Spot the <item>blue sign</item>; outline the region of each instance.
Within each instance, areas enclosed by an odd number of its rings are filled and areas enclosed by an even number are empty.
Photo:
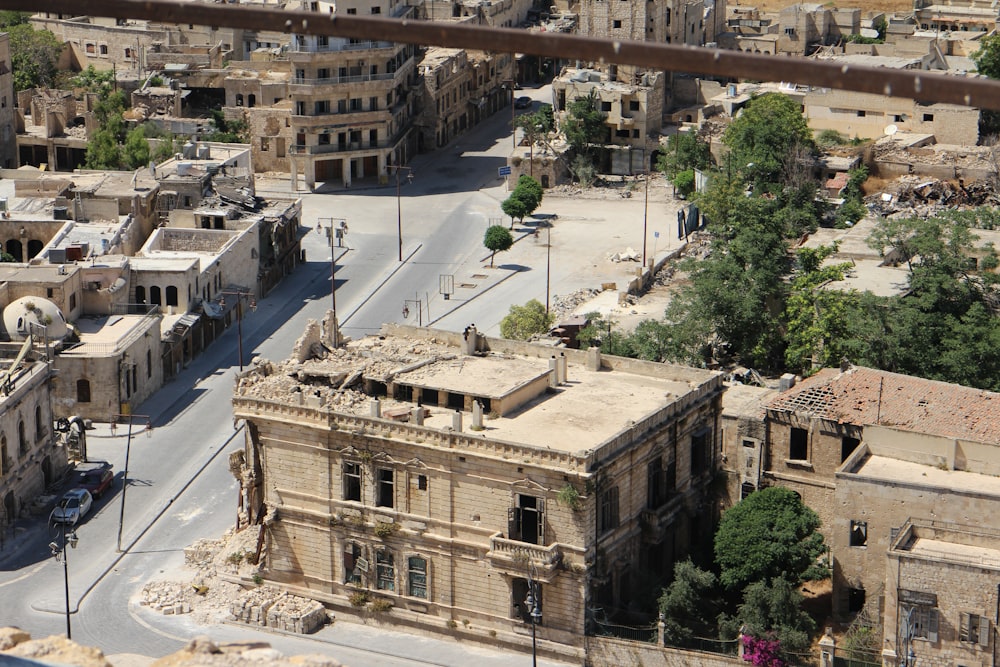
[[[512,171],[510,166],[502,166],[498,168],[498,175],[501,177],[512,175],[511,174]]]
[[[660,235],[658,231],[654,231],[654,238],[658,239]]]

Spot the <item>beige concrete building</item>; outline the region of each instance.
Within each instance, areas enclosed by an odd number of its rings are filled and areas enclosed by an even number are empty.
[[[50,389],[54,377],[46,350],[40,341],[29,341],[22,344],[5,344],[0,369],[1,383],[4,388],[0,393],[0,530],[6,530],[19,517],[25,515],[36,497],[63,475],[67,467],[67,451],[65,447],[58,447],[54,436]],[[23,360],[16,357],[21,350],[28,350]]]
[[[358,612],[351,604],[380,599],[393,605],[380,621],[525,649],[531,641],[525,606],[529,575],[538,585],[541,616],[537,630],[541,652],[581,658],[591,609],[601,608],[612,618],[638,596],[648,594],[643,573],[667,575],[676,560],[710,546],[713,529],[713,504],[706,501],[715,468],[722,384],[718,373],[601,355],[599,350],[565,350],[480,336],[472,326],[463,334],[387,325],[382,333],[333,349],[333,326],[328,318],[324,331],[313,321],[285,364],[260,362],[240,377],[234,399],[234,416],[247,422],[247,438],[239,469],[248,523],[263,522],[263,575],[268,582],[321,601],[343,613]]]

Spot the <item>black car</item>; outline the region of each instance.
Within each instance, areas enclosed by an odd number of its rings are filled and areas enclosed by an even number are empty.
[[[525,96],[521,96],[516,99],[514,103],[514,107],[518,109],[526,109],[531,107],[533,101],[531,97]]]

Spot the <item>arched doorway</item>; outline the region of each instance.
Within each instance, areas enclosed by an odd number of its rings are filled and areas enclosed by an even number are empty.
[[[5,495],[4,501],[5,525],[11,525],[16,518],[16,500],[12,490]]]
[[[31,259],[37,256],[41,251],[44,245],[40,240],[29,240],[27,248],[28,248],[28,255],[27,259]]]
[[[53,475],[52,464],[49,456],[46,456],[40,464],[44,482],[44,487],[47,488],[53,483]]]
[[[137,304],[146,304],[146,291],[144,286],[136,286],[135,291],[135,299]]]
[[[21,242],[16,239],[11,239],[6,242],[5,249],[7,253],[13,257],[16,262],[23,262],[23,248]]]

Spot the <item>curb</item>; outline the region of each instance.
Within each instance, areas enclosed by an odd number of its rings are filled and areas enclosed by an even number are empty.
[[[406,263],[423,247],[421,242],[392,270],[385,277],[345,318],[339,321],[339,324],[342,328],[364,305],[368,303],[393,276],[406,265]]]

